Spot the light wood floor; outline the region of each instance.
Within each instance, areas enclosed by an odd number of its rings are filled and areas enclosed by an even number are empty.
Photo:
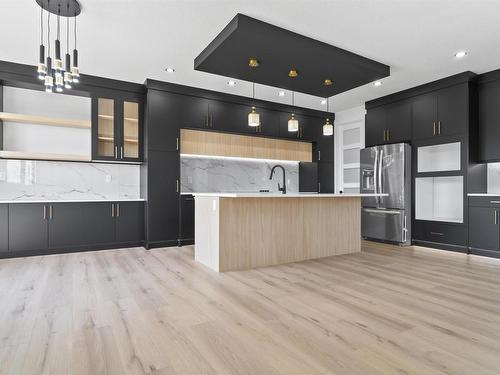
[[[500,374],[500,260],[490,259],[421,248],[400,248],[365,243],[362,253],[240,272],[217,274],[194,262],[191,247],[150,250],[133,249],[4,260],[0,260],[0,374],[30,375],[47,374],[256,374]]]

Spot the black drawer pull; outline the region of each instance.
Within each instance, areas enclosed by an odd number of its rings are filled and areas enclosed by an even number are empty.
[[[429,233],[433,235],[444,236],[444,233],[438,232],[432,232],[432,231]]]

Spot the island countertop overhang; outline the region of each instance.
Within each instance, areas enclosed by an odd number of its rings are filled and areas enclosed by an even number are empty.
[[[349,194],[307,193],[289,193],[285,194],[277,193],[249,193],[227,192],[213,192],[209,193],[182,193],[192,195],[195,197],[208,197],[231,198],[357,198],[383,196],[388,196],[388,194]]]

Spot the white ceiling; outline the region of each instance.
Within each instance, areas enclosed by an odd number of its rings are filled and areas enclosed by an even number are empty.
[[[251,96],[251,83],[240,81],[233,88],[227,85],[227,78],[193,70],[193,60],[233,17],[239,12],[374,59],[391,66],[391,76],[383,80],[383,85],[377,88],[369,84],[333,97],[331,110],[337,111],[361,105],[368,100],[467,70],[480,73],[500,68],[499,0],[250,0],[81,0],[83,11],[78,20],[78,45],[81,71],[89,74],[142,83],[146,78],[150,78],[247,96]],[[39,9],[34,0],[2,0],[0,6],[0,60],[36,64],[39,41]],[[284,98],[278,97],[278,89],[260,85],[256,87],[256,97],[279,102],[290,102],[290,92]],[[296,105],[324,110],[319,98],[297,93]],[[468,56],[461,60],[454,59],[453,54],[460,49],[468,50]],[[164,72],[166,66],[175,67],[175,73]]]

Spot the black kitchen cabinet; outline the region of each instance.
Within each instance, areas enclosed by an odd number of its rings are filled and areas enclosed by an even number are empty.
[[[247,106],[215,100],[209,100],[209,121],[211,129],[235,133],[255,133],[255,130],[248,126],[248,114],[251,108]]]
[[[0,204],[0,253],[7,252],[8,250],[8,241],[9,235],[8,230],[9,226],[8,219],[8,205],[6,204]]]
[[[48,219],[49,223],[48,228],[49,232],[48,236],[49,244],[49,248],[58,248],[82,245],[86,244],[86,240],[85,236],[87,224],[87,219],[83,213],[82,204],[78,203],[51,203],[47,205],[48,209]]]
[[[92,159],[106,161],[121,161],[138,162],[142,160],[143,147],[142,112],[142,106],[140,97],[123,95],[115,97],[93,97],[91,106],[92,112]]]
[[[414,99],[412,107],[413,129],[413,139],[424,139],[439,136],[446,136],[466,133],[467,128],[469,104],[468,99],[468,84],[464,84],[456,85],[419,96]]]
[[[185,127],[190,128],[211,128],[211,124],[209,116],[209,100],[204,98],[186,95],[182,95],[182,101],[180,107],[181,119],[181,123],[177,124],[173,121],[168,120],[171,126]]]
[[[114,203],[115,215],[115,229],[116,235],[115,240],[119,243],[128,243],[139,242],[144,239],[144,204],[140,201],[121,201]]]
[[[334,193],[335,188],[334,183],[334,164],[329,162],[318,162],[318,193]]]
[[[431,245],[436,244],[450,245],[456,249],[465,252],[467,244],[467,231],[466,226],[459,224],[415,220],[413,231],[414,238],[418,245],[419,240]]]
[[[48,209],[47,205],[34,203],[18,203],[9,205],[9,252],[28,250],[44,250],[48,249]]]
[[[315,143],[313,150],[313,161],[324,162],[328,162],[333,163],[334,159],[334,135],[328,136],[323,135],[323,127],[325,120],[319,119],[315,119],[309,122],[314,130],[314,134],[312,139]]]
[[[149,246],[156,244],[173,246],[177,243],[179,223],[179,199],[180,183],[179,178],[180,158],[178,152],[172,152],[156,151],[150,150],[148,154],[148,195],[147,218],[148,226],[146,236]]]
[[[496,207],[473,207],[469,207],[469,248],[474,249],[492,251],[499,251],[500,256],[500,237],[499,214],[500,208]]]
[[[317,162],[299,162],[299,192],[318,192],[319,185],[318,184],[318,166]]]
[[[195,221],[195,200],[193,196],[185,194],[181,195],[180,202],[180,211],[181,218],[180,227],[180,231],[179,237],[181,244],[188,244],[193,243],[194,239]]]
[[[411,140],[412,116],[412,106],[410,101],[401,101],[368,110],[366,115],[365,136],[365,143],[366,147],[391,143],[397,143]]]
[[[86,203],[79,203],[82,210],[82,214],[86,221],[84,238],[86,244],[101,245],[109,244],[115,242],[115,219],[113,210],[114,206],[112,202],[90,202]]]
[[[272,110],[256,107],[256,111],[259,113],[261,125],[258,127],[247,127],[250,129],[246,132],[253,133],[259,135],[263,135],[273,137],[279,137],[280,133],[280,112]],[[248,121],[248,114],[251,110],[250,106],[247,112],[247,123]]]
[[[299,121],[299,130],[295,132],[288,132],[288,121],[291,117],[291,113],[281,112],[280,115],[280,126],[279,137],[285,139],[291,139],[295,140],[300,139],[302,140],[313,141],[317,131],[318,122],[315,123],[315,118],[310,116],[301,115],[295,114],[295,118]]]
[[[485,162],[496,162],[500,161],[500,104],[500,73],[499,78],[479,84],[478,91],[478,110],[479,114],[478,127],[478,142],[479,160]]]
[[[147,106],[148,110],[146,115],[148,126],[146,131],[147,135],[147,141],[148,149],[164,151],[177,151],[179,147],[179,127],[181,123],[181,110],[184,97],[179,95],[157,90],[149,90],[147,94]]]

